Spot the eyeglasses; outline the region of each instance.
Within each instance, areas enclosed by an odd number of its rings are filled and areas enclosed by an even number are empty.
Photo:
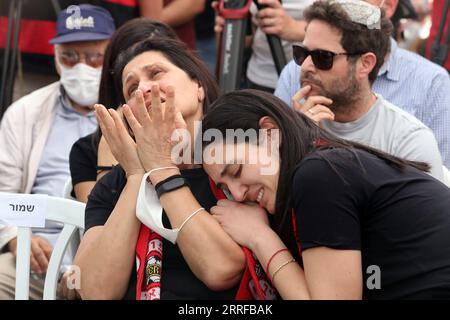
[[[73,50],[58,52],[58,57],[60,62],[68,67],[72,67],[77,64],[81,61],[80,55],[77,51]],[[104,55],[100,53],[94,52],[83,52],[84,60],[86,64],[92,67],[97,68],[102,66],[103,64]]]
[[[329,70],[332,68],[335,56],[341,55],[354,56],[363,54],[361,53],[335,53],[330,51],[318,49],[316,50],[309,50],[304,47],[300,45],[292,45],[294,60],[300,67],[309,55],[310,56],[316,68],[322,70]]]

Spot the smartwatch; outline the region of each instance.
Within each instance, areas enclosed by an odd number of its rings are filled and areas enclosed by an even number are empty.
[[[185,186],[189,186],[185,178],[178,174],[179,175],[174,175],[160,182],[155,185],[155,190],[158,196],[159,197],[160,197],[165,193],[176,190]]]

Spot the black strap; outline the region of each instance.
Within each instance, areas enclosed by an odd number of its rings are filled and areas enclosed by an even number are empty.
[[[23,0],[11,0],[9,8],[8,21],[7,33],[2,67],[2,71],[0,83],[0,120],[6,110],[6,109],[12,102],[12,100],[16,69],[16,62],[18,54],[18,43],[20,31],[20,24],[22,13]],[[10,44],[12,39],[12,45]]]

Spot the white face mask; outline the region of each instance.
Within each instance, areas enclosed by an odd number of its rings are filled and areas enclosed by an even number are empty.
[[[153,186],[147,182],[147,178],[150,173],[146,173],[142,179],[136,205],[136,215],[138,219],[145,225],[165,239],[175,244],[177,239],[179,229],[168,229],[164,228],[162,221],[162,216],[163,210],[160,204],[160,201],[155,190],[154,186]]]
[[[142,223],[161,236],[174,244],[176,244],[179,228],[173,229],[168,229],[163,226],[162,219],[163,209],[161,206],[160,201],[153,185],[149,184],[146,180],[150,173],[146,173],[142,179],[138,195],[136,206],[136,216]],[[232,196],[229,192],[224,192],[226,196],[229,200],[234,200]]]
[[[63,66],[61,63],[57,62],[61,72],[60,81],[71,100],[82,106],[86,106],[92,108],[95,103],[97,103],[101,76],[102,68],[94,68],[83,63],[79,63],[70,68]]]

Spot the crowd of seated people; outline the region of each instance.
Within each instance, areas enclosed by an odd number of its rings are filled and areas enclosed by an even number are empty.
[[[202,59],[202,46],[196,47],[193,19],[201,10],[184,0],[143,2],[141,16],[119,23],[111,8],[87,4],[78,5],[80,18],[75,29],[72,12],[65,9],[58,13],[55,36],[51,40],[58,80],[15,101],[2,116],[0,127],[0,192],[62,196],[62,191],[69,180],[73,199],[85,203],[85,228],[75,256],[64,255],[61,271],[74,264],[82,273],[80,287],[68,286],[69,272],[63,273],[58,285],[58,299],[119,299],[142,300],[215,299],[450,299],[450,247],[441,244],[450,242],[450,128],[450,75],[444,68],[397,45],[391,20],[398,6],[398,0],[340,0],[292,1],[258,0],[262,10],[251,9],[253,28],[252,54],[246,71],[247,89],[222,94],[210,67]],[[63,226],[48,221],[44,228],[32,228],[30,264],[30,299],[42,300],[45,278],[51,254]],[[17,227],[0,223],[0,299],[15,299]],[[278,78],[265,35],[279,36],[289,62]],[[225,22],[217,1],[202,1],[195,5],[216,12],[214,31],[221,33]],[[371,285],[368,270],[375,267],[382,271],[381,283]]]

